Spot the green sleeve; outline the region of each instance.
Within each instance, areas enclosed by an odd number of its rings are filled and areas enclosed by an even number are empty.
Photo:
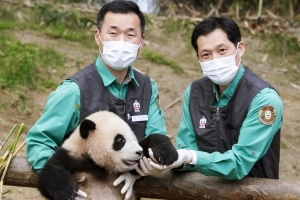
[[[149,108],[148,113],[148,120],[146,125],[145,136],[148,136],[153,133],[158,133],[166,135],[166,127],[164,119],[163,111],[161,109],[159,105],[159,96],[158,90],[156,84],[152,78],[151,77],[152,94],[150,100]]]
[[[273,89],[267,88],[256,95],[249,108],[249,111],[241,127],[238,143],[234,144],[231,149],[222,154],[218,152],[208,153],[200,151],[196,151],[197,155],[197,164],[192,168],[186,167],[181,170],[190,170],[197,171],[208,176],[216,176],[231,180],[241,179],[246,176],[258,160],[265,155],[272,141],[275,134],[282,125],[282,119],[283,105],[280,96]],[[258,118],[258,114],[261,108],[266,105],[271,105],[276,109],[277,115],[273,124],[271,125],[263,125]]]
[[[44,110],[40,118],[33,126],[28,133],[26,137],[26,148],[27,158],[33,170],[39,172],[43,167],[47,160],[52,156],[55,151],[62,143],[64,136],[75,128],[78,123],[80,115],[80,91],[76,83],[70,81],[66,81],[55,90],[55,91],[50,94]]]

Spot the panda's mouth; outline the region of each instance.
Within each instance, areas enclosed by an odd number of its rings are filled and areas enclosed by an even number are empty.
[[[133,166],[138,164],[138,160],[124,160],[123,162],[128,166]]]

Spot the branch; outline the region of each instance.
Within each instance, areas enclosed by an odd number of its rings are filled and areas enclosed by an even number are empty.
[[[233,181],[225,180],[221,178],[204,176],[197,172],[177,172],[170,170],[162,172],[159,176],[153,176],[143,177],[138,180],[134,186],[137,196],[145,198],[171,199],[174,200],[194,200],[207,199],[211,200],[228,199],[270,199],[283,200],[300,199],[300,181],[292,181],[257,178],[253,178],[247,177],[239,181]],[[36,173],[32,171],[25,157],[15,157],[12,161],[8,169],[4,182],[5,185],[9,185],[27,187],[36,187],[37,175]]]

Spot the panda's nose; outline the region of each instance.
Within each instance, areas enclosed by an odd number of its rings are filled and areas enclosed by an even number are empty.
[[[137,151],[136,154],[141,157],[143,152],[144,151]]]

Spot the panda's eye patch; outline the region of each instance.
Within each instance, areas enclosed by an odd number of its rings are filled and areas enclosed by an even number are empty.
[[[125,138],[120,134],[117,134],[114,139],[113,148],[116,152],[117,151],[121,149],[122,149],[126,142]]]
[[[121,137],[118,137],[117,140],[117,142],[121,143],[125,142],[125,138]]]

